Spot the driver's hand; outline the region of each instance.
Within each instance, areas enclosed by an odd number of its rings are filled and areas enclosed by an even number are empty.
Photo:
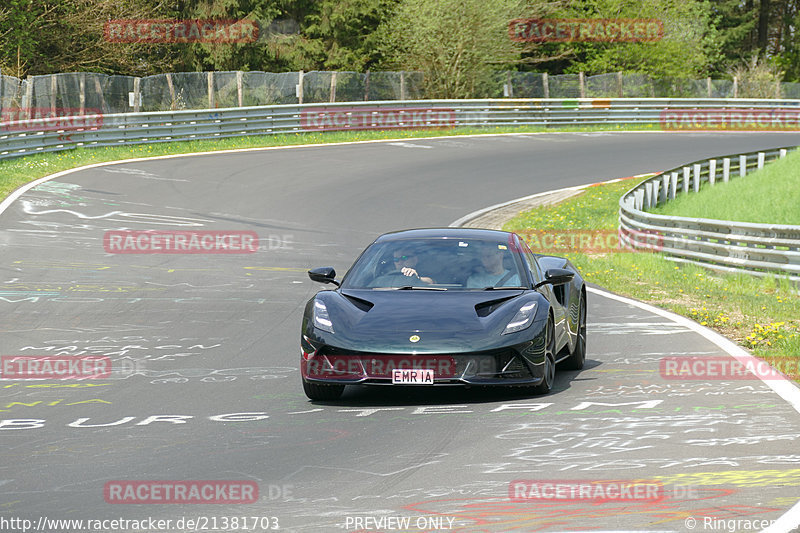
[[[414,276],[419,277],[419,276],[416,270],[410,267],[402,267],[401,272],[406,276]]]

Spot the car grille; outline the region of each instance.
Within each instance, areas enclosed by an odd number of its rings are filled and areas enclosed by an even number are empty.
[[[329,347],[325,347],[318,352],[317,356],[324,356],[328,377],[337,376],[343,379],[371,379],[382,380],[391,379],[393,369],[433,369],[437,380],[470,378],[485,379],[522,379],[531,375],[526,366],[513,349],[463,354],[389,354],[348,351]]]

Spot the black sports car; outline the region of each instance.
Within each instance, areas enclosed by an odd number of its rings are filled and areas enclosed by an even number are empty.
[[[477,229],[443,228],[400,231],[382,235],[366,248],[340,282],[331,266],[308,271],[311,280],[337,285],[337,289],[320,291],[307,303],[302,324],[301,347],[301,373],[305,393],[311,400],[331,400],[339,398],[347,384],[376,385],[428,385],[525,386],[538,395],[548,393],[552,386],[557,362],[570,369],[583,368],[586,346],[586,295],[583,279],[571,263],[563,258],[534,254],[518,235],[501,231]]]

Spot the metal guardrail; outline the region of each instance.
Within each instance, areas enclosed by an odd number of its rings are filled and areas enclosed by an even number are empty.
[[[291,105],[97,115],[68,118],[31,120],[0,124],[0,159],[46,152],[63,151],[80,147],[109,146],[285,133],[339,130],[430,128],[513,126],[555,126],[608,124],[631,125],[660,125],[665,112],[677,109],[709,110],[786,109],[800,113],[800,100],[732,99],[621,98],[617,99],[424,100]]]
[[[800,281],[800,226],[750,223],[732,221],[659,215],[646,212],[649,208],[657,206],[675,198],[678,193],[698,192],[703,184],[711,186],[720,181],[726,182],[735,177],[744,177],[754,170],[762,168],[767,162],[785,157],[788,152],[799,147],[787,147],[779,149],[741,154],[693,162],[664,172],[646,180],[629,191],[620,200],[619,220],[621,240],[624,244],[640,250],[657,250],[669,255],[676,261],[686,262],[721,271],[744,272],[759,276],[778,275],[787,276],[794,281]]]

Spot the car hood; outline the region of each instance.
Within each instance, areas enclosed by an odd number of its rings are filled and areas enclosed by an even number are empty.
[[[334,325],[335,333],[327,338],[329,343],[339,347],[363,351],[431,353],[445,350],[476,351],[495,348],[511,343],[513,335],[501,335],[506,325],[525,302],[541,296],[531,291],[518,290],[478,291],[376,290],[352,290],[324,291],[316,296],[324,301]],[[412,337],[419,337],[415,342]]]

